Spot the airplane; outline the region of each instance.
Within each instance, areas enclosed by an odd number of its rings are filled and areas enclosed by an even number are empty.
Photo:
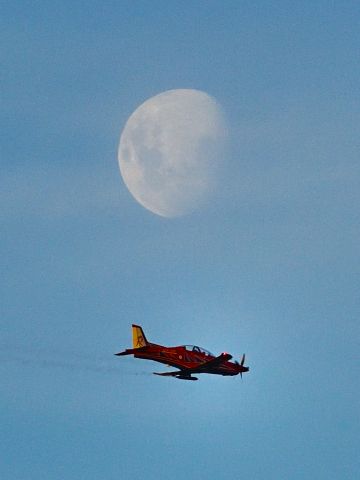
[[[167,377],[172,377],[184,380],[199,380],[191,374],[207,373],[228,376],[240,375],[242,378],[242,374],[249,371],[249,367],[244,366],[245,360],[245,353],[240,362],[229,362],[233,357],[228,353],[222,353],[217,357],[205,349],[195,345],[184,345],[173,347],[168,347],[149,342],[146,338],[141,326],[132,324],[133,348],[114,354],[117,356],[132,355],[136,358],[151,360],[177,368],[179,370],[161,373],[153,372],[157,375]]]

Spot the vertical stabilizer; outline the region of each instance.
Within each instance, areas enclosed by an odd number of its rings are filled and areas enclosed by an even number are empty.
[[[147,346],[148,342],[143,331],[141,327],[133,324],[132,326],[133,342],[133,349],[141,348]]]

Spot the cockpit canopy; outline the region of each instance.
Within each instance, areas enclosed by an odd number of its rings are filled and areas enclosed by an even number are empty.
[[[196,352],[206,354],[204,355],[211,356],[216,356],[207,350],[201,347],[193,345],[183,345],[184,348],[188,351]]]

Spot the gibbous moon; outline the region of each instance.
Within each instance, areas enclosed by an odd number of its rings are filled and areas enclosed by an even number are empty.
[[[149,99],[139,106],[129,118],[121,135],[118,154],[118,158],[121,174],[127,187],[136,200],[144,207],[154,213],[164,217],[174,217],[184,215],[202,206],[215,190],[216,182],[223,159],[223,149],[226,136],[226,128],[221,109],[215,99],[204,92],[192,89],[177,89],[164,92]]]

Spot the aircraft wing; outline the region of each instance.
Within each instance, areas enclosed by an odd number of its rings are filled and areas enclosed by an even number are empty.
[[[174,376],[181,375],[182,372],[179,370],[177,371],[168,372],[160,373],[154,372],[154,374],[161,376]]]
[[[166,372],[162,373],[158,373],[154,372],[154,374],[161,376],[170,376],[174,377],[178,379],[194,381],[198,380],[198,378],[196,377],[192,377],[190,372],[187,370],[182,370],[180,371]]]
[[[200,373],[208,369],[219,365],[231,359],[233,356],[227,353],[223,353],[216,357],[211,359],[205,362],[204,362],[193,368],[182,368],[181,370],[161,373],[153,372],[157,375],[162,376],[169,376],[181,378],[189,376],[193,373]]]
[[[219,357],[212,358],[212,359],[202,363],[195,368],[190,370],[192,370],[197,372],[201,372],[202,370],[206,370],[209,368],[215,367],[221,364],[226,362],[232,358],[232,355],[231,355],[227,353],[223,353],[218,356]]]

